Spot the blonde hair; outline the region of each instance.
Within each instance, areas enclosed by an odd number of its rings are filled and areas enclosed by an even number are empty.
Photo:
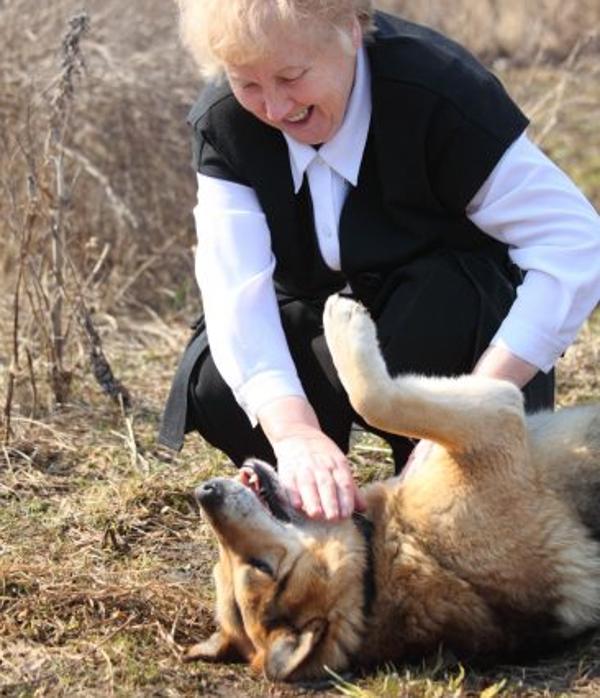
[[[180,11],[180,28],[182,41],[197,63],[204,78],[213,81],[223,78],[225,63],[243,64],[261,57],[268,51],[269,30],[284,28],[302,31],[337,33],[342,40],[342,44],[349,45],[349,27],[353,18],[357,18],[365,34],[372,30],[373,0],[178,0]],[[307,30],[307,24],[313,25]]]

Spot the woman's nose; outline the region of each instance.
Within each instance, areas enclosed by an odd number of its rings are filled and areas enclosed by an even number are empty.
[[[291,101],[282,90],[276,90],[264,94],[264,107],[265,113],[269,121],[274,122],[280,121],[289,113],[291,106]]]

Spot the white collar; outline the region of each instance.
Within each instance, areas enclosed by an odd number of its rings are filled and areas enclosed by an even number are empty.
[[[318,150],[312,146],[298,142],[287,134],[283,134],[287,143],[295,193],[300,190],[305,171],[316,157],[320,157],[329,167],[354,186],[356,186],[370,122],[372,106],[370,84],[370,73],[365,47],[361,46],[357,53],[356,74],[345,115],[340,128],[331,140],[321,146]]]

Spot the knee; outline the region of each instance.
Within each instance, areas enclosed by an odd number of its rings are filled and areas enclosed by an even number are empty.
[[[210,444],[226,454],[236,466],[240,467],[247,457],[256,457],[274,463],[274,454],[260,427],[253,428],[248,417],[237,403],[231,390],[223,380],[209,355],[196,369],[191,376],[188,399],[188,426],[190,430],[195,430]]]

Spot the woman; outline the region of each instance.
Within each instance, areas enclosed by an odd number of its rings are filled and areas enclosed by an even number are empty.
[[[238,465],[249,455],[275,461],[291,502],[314,518],[344,518],[363,505],[345,455],[352,423],[357,421],[332,366],[322,335],[321,314],[325,298],[334,291],[346,291],[365,304],[376,321],[382,350],[391,373],[410,371],[444,375],[470,372],[507,379],[522,387],[529,410],[553,405],[552,368],[600,297],[600,226],[597,214],[571,182],[526,138],[527,121],[495,78],[461,47],[433,31],[372,10],[367,0],[181,0],[183,36],[209,82],[191,113],[198,184],[196,273],[203,295],[204,311],[175,378],[163,420],[161,442],[179,449],[185,431],[196,429]],[[381,434],[392,446],[397,472],[402,468],[413,445],[395,435]]]

